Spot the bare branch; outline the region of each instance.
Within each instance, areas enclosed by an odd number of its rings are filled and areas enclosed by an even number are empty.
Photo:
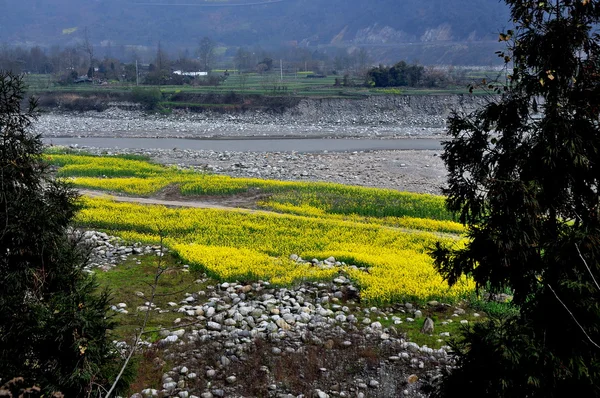
[[[575,246],[581,259],[589,273],[594,283],[599,291],[600,291],[600,286],[596,280],[587,262],[584,258],[577,244],[575,244]]]
[[[148,308],[145,314],[144,320],[139,332],[136,336],[132,347],[120,371],[107,394],[104,398],[109,398],[123,374],[140,341],[148,322],[149,317],[152,305],[154,302],[156,295],[156,290],[158,286],[158,281],[162,274],[167,268],[162,266],[162,255],[164,252],[163,235],[161,232],[160,237],[160,251],[161,255],[158,256],[157,270],[154,278],[154,282],[151,288],[151,299],[150,297]]]
[[[600,349],[600,345],[597,344],[588,334],[583,327],[578,321],[574,315],[559,297],[551,286],[549,284],[547,285],[557,299],[561,304],[567,311],[571,316],[575,322],[579,327],[585,335],[587,338],[595,347]]]

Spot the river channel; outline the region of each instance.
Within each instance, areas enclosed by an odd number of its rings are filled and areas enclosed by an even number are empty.
[[[125,149],[169,149],[227,151],[236,152],[298,152],[302,153],[319,152],[341,152],[391,150],[442,150],[441,141],[436,139],[413,139],[409,138],[395,139],[319,139],[312,138],[302,139],[271,138],[267,139],[191,139],[169,138],[126,138],[63,137],[59,138],[42,138],[46,144],[68,146]]]

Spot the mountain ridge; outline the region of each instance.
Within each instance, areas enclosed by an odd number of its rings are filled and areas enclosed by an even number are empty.
[[[74,46],[81,42],[86,30],[93,45],[105,47],[132,46],[156,46],[159,42],[171,49],[196,48],[200,39],[206,35],[224,47],[253,46],[275,47],[284,45],[317,48],[325,46],[356,47],[397,47],[394,51],[379,50],[381,54],[406,52],[414,58],[438,60],[427,55],[427,47],[439,45],[452,48],[453,43],[465,43],[469,49],[483,47],[488,51],[497,40],[497,33],[508,25],[509,15],[505,4],[497,0],[376,0],[119,0],[53,0],[50,5],[46,0],[0,0],[0,6],[4,11],[0,16],[0,42],[11,45],[34,46]],[[467,48],[458,58],[469,53]]]
[[[246,1],[158,0],[127,1],[109,0],[55,0],[50,3],[40,0],[23,0],[9,6],[5,0],[0,23],[0,36],[3,42],[47,45],[68,43],[84,28],[88,29],[91,39],[97,43],[110,40],[113,44],[144,45],[154,44],[159,40],[170,43],[185,45],[196,44],[200,37],[207,36],[228,45],[276,44],[294,42],[310,45],[325,45],[340,42],[346,44],[376,44],[371,42],[394,43],[452,41],[479,41],[492,40],[508,19],[507,7],[495,0],[429,0],[425,2],[414,0],[405,0],[400,4],[393,0],[368,1],[364,0],[254,0]],[[383,29],[384,35],[378,35]]]

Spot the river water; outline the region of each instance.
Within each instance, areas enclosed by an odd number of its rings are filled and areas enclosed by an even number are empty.
[[[298,152],[302,153],[315,152],[343,152],[385,150],[442,150],[441,141],[436,139],[413,139],[409,138],[395,139],[317,139],[313,138],[299,139],[272,138],[266,139],[190,139],[168,138],[121,138],[65,137],[63,138],[42,138],[46,144],[68,146],[125,149],[171,149],[194,150],[209,150],[221,152],[227,151],[238,152]]]

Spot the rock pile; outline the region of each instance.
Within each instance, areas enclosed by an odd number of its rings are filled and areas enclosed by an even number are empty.
[[[420,316],[418,310],[408,303],[383,310],[376,307],[361,307],[358,302],[358,290],[342,274],[330,283],[306,282],[294,288],[274,288],[267,281],[248,284],[227,282],[208,286],[202,290],[185,294],[181,301],[169,303],[169,311],[179,314],[173,326],[167,326],[159,332],[162,337],[157,344],[164,350],[163,359],[177,365],[163,374],[162,389],[145,389],[140,393],[144,397],[168,396],[191,397],[251,396],[248,377],[240,377],[243,372],[256,374],[265,390],[265,396],[280,397],[315,396],[364,397],[390,397],[400,393],[405,396],[424,396],[420,391],[421,384],[437,376],[440,367],[453,364],[447,348],[434,349],[408,342],[395,326]],[[280,366],[289,366],[299,374],[309,373],[309,369],[318,369],[319,376],[305,377],[298,382],[298,391],[278,381],[273,366],[276,362]],[[160,307],[142,306],[137,311],[165,312]],[[357,366],[356,372],[348,377],[347,367]],[[391,312],[404,314],[404,316],[391,316]],[[202,279],[196,282],[203,285],[208,280]],[[332,266],[336,263],[329,259],[328,263]]]
[[[153,254],[158,254],[165,253],[168,249],[164,247],[156,246],[144,245],[138,242],[132,245],[128,245],[120,238],[109,235],[103,232],[73,230],[70,235],[80,245],[82,249],[88,253],[88,261],[84,270],[91,273],[96,268],[106,271],[126,260],[130,255]]]

